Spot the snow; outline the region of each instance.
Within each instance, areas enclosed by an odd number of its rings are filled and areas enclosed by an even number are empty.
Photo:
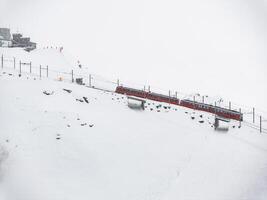
[[[59,81],[53,77],[39,79],[37,75],[23,73],[19,78],[18,71],[4,66],[0,71],[0,92],[1,96],[0,105],[0,164],[1,168],[0,193],[0,200],[13,200],[50,199],[54,200],[79,199],[114,199],[152,200],[150,199],[221,200],[264,200],[267,195],[267,134],[247,126],[245,122],[238,128],[239,122],[231,121],[228,132],[216,132],[212,126],[214,119],[213,115],[176,106],[147,100],[145,111],[136,111],[127,107],[127,100],[125,96],[106,91],[93,89],[66,81]],[[3,53],[17,56],[21,55],[21,59],[25,59],[27,54],[29,61],[36,58],[36,62],[43,63],[47,60],[54,70],[64,70],[68,71],[73,68],[71,64],[67,65],[61,55],[55,51],[39,50],[28,54],[16,49],[2,49]],[[83,97],[87,98],[89,103],[84,102]]]

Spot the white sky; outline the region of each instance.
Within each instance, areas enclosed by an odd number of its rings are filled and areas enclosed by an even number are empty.
[[[119,77],[123,80],[129,80],[143,84],[150,84],[154,86],[169,89],[176,89],[183,92],[189,93],[193,91],[223,96],[241,104],[254,105],[263,109],[267,110],[267,55],[267,6],[266,1],[254,0],[190,0],[186,1],[168,0],[161,1],[155,0],[138,0],[134,1],[116,0],[101,0],[95,1],[73,0],[0,0],[0,26],[9,27],[14,31],[21,31],[38,43],[40,47],[44,45],[61,45],[84,64],[92,68],[93,72],[110,77]]]

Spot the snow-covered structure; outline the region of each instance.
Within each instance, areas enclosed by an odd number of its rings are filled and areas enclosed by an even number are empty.
[[[6,28],[0,28],[0,47],[7,47],[11,46],[12,42],[11,44],[11,38],[10,29]]]
[[[18,33],[14,33],[16,34],[13,34],[12,41],[12,47],[23,47],[27,49],[25,50],[32,50],[36,48],[36,43],[32,42],[31,42],[29,37],[22,37],[22,34]]]

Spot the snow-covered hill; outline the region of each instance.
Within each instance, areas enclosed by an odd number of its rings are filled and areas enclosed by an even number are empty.
[[[248,200],[252,199],[261,200],[265,199],[267,195],[267,135],[245,125],[238,128],[239,122],[231,121],[229,132],[215,132],[212,126],[215,117],[209,114],[175,106],[166,105],[158,102],[147,101],[145,111],[135,111],[127,107],[127,100],[125,96],[53,79],[40,78],[24,72],[20,78],[18,72],[10,68],[2,68],[0,72],[0,165],[1,169],[0,194],[0,200],[40,200],[105,199],[156,200],[160,199],[211,200]],[[51,51],[48,60],[59,63],[67,71],[71,65],[64,64],[59,54],[52,59]],[[45,56],[35,51],[38,63]]]

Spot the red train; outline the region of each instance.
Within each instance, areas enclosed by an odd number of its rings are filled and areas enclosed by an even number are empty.
[[[207,104],[184,99],[182,100],[177,99],[179,98],[172,97],[165,95],[160,94],[151,92],[147,92],[142,90],[135,89],[121,86],[118,86],[115,91],[116,93],[128,95],[137,97],[144,98],[156,101],[168,103],[185,107],[193,109],[207,112],[212,113],[225,118],[232,119],[240,121],[243,121],[243,114],[239,112],[232,110],[215,106]]]

